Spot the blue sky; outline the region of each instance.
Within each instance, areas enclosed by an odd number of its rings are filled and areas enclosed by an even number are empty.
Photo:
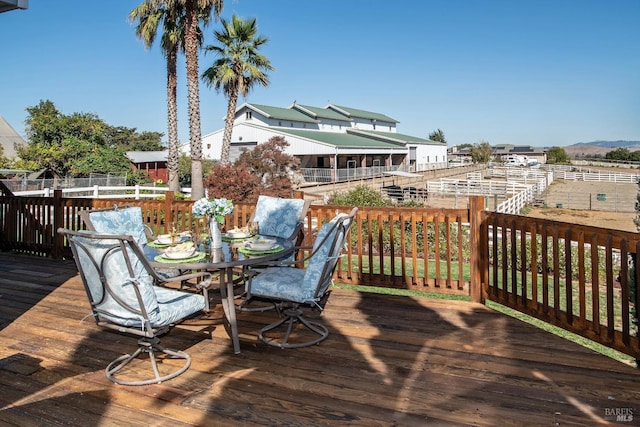
[[[245,101],[288,108],[293,101],[322,108],[329,103],[383,113],[397,120],[399,133],[422,137],[437,129],[443,129],[449,145],[482,142],[540,146],[565,145],[596,140],[640,139],[640,0],[420,0],[388,2],[353,0],[302,1],[296,0],[225,0],[223,16],[257,17],[259,32],[271,39],[263,51],[277,70],[270,75],[270,87],[254,89]],[[141,131],[166,132],[165,62],[157,46],[145,51],[126,15],[142,0],[93,1],[67,0],[30,0],[29,10],[0,13],[0,39],[3,43],[0,70],[0,113],[20,134],[24,134],[25,109],[37,105],[40,100],[51,100],[62,113],[87,112],[96,114],[111,125],[133,127]],[[200,92],[202,136],[223,127],[227,99],[202,83]],[[189,141],[184,61],[180,60],[179,133],[181,141]],[[220,24],[215,22],[205,30],[205,44],[214,43],[213,32]],[[200,56],[200,73],[214,62],[213,55]]]

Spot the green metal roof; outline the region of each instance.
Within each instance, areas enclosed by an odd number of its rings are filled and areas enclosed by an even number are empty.
[[[326,108],[322,108],[309,106],[298,104],[294,104],[291,108],[300,109],[304,114],[304,109],[311,114],[316,118],[323,118],[332,120],[336,120],[348,122],[350,121],[348,117],[334,110]]]
[[[311,118],[305,114],[293,109],[268,106],[256,104],[245,104],[250,108],[256,110],[265,114],[268,118],[278,120],[285,120],[301,122],[313,123],[317,123],[318,121]]]
[[[387,116],[383,114],[362,110],[341,106],[331,104],[326,108],[331,108],[340,112],[344,112],[350,117],[364,118],[365,119],[376,120],[395,123],[399,123],[398,121]]]
[[[312,140],[322,143],[340,148],[374,148],[395,149],[404,148],[395,144],[378,139],[370,138],[364,136],[346,133],[315,131],[296,129],[284,129],[280,128],[276,129],[263,127],[265,129]]]
[[[355,129],[347,129],[347,132],[355,134],[366,135],[372,137],[385,139],[391,142],[406,144],[407,143],[429,145],[445,145],[447,144],[438,141],[434,141],[413,136],[409,135],[391,132],[374,131]]]

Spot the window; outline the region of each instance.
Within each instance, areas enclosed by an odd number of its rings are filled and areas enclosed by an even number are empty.
[[[252,119],[252,111],[247,111],[245,114],[245,119],[250,120]]]
[[[211,145],[209,142],[207,145],[207,149],[211,149]]]

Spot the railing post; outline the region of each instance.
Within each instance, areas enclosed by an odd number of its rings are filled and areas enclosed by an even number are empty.
[[[487,268],[487,257],[485,245],[482,243],[487,239],[483,239],[481,235],[481,223],[483,218],[482,214],[485,208],[483,196],[470,196],[469,201],[470,235],[470,295],[472,302],[484,303],[484,297],[482,287],[483,269]]]
[[[53,244],[51,256],[55,259],[59,259],[62,258],[64,243],[64,236],[57,232],[58,228],[64,227],[64,208],[62,204],[62,189],[55,189],[53,197],[53,230],[49,230],[53,235]]]
[[[173,222],[173,216],[174,212],[172,207],[174,199],[174,191],[165,191],[165,205],[164,210],[165,214],[164,229],[164,233],[169,233],[171,229],[171,225]]]

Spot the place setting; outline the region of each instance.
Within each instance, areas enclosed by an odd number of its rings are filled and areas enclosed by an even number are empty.
[[[241,242],[257,235],[259,231],[259,227],[257,222],[251,222],[244,227],[235,227],[232,229],[227,231],[222,237],[222,241],[233,242]]]
[[[154,260],[157,262],[171,263],[186,262],[192,262],[201,260],[205,258],[205,253],[198,251],[194,243],[190,240],[167,247],[161,254],[155,256]]]
[[[174,233],[162,234],[158,235],[154,241],[148,243],[149,247],[160,249],[164,248],[168,248],[174,245],[176,245],[190,240],[191,236],[191,233],[187,231],[179,233]]]
[[[238,248],[238,252],[242,253],[246,255],[262,255],[276,253],[281,251],[285,248],[282,245],[278,244],[276,240],[263,237],[263,236],[256,235],[252,239],[245,241],[242,247]]]

